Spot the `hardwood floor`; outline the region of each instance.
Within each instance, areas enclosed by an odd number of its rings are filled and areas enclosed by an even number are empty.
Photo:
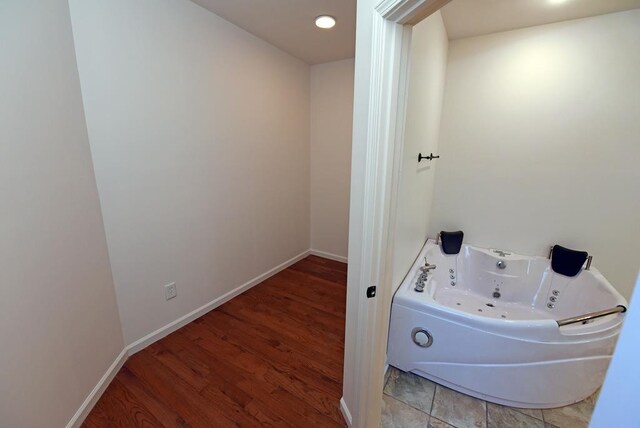
[[[345,427],[338,405],[341,396],[346,300],[346,264],[310,256],[129,358],[85,421],[83,427]]]

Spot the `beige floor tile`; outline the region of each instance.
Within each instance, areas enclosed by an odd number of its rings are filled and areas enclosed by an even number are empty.
[[[384,381],[384,382],[385,387],[387,383],[390,376],[390,375],[394,369],[392,366],[388,366],[388,368],[385,374]]]
[[[458,428],[486,428],[486,404],[484,401],[459,393],[448,388],[437,385],[433,406],[431,414],[436,418],[455,426]]]
[[[451,425],[444,422],[433,417],[431,417],[429,421],[429,423],[428,428],[456,428]]]
[[[490,403],[494,406],[503,407],[508,409],[512,409],[519,412],[537,419],[543,420],[543,416],[542,409],[529,409],[504,406],[498,404]]]
[[[516,410],[516,409],[498,405],[491,403],[487,403],[488,424],[488,428],[545,428],[542,420],[524,414]]]
[[[381,428],[423,428],[428,426],[429,415],[403,403],[387,395],[383,395],[383,408],[381,420]]]
[[[388,381],[384,389],[384,393],[393,397],[400,401],[409,405],[428,414],[431,410],[435,389],[435,383],[411,373],[403,372],[395,368],[390,367],[390,373]]]
[[[516,408],[512,408],[515,410],[526,415],[533,417],[537,419],[543,420],[543,413],[542,409],[534,409]]]
[[[544,421],[561,428],[584,428],[588,427],[598,395],[598,391],[590,397],[582,401],[572,405],[553,409],[543,409]]]

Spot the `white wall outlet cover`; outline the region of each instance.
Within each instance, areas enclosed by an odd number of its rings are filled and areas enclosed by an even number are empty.
[[[177,291],[176,284],[177,283],[174,282],[167,284],[165,286],[165,296],[166,300],[169,300],[176,297],[177,295]]]

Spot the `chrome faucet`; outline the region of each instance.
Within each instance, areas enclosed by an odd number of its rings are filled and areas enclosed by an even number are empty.
[[[437,266],[435,265],[426,264],[420,268],[420,271],[426,274],[433,270],[435,270]]]
[[[432,264],[429,264],[427,261],[426,256],[424,259],[424,266],[420,267],[420,269],[423,273],[427,273],[432,270],[436,269],[437,266]]]
[[[425,283],[426,279],[426,274],[421,274],[417,281],[416,281],[414,289],[416,292],[420,292],[420,293],[424,291]]]
[[[421,274],[419,276],[417,281],[416,281],[414,290],[417,292],[424,292],[425,283],[428,278],[428,273],[432,270],[436,269],[436,265],[429,264],[425,258],[425,265],[420,267]]]

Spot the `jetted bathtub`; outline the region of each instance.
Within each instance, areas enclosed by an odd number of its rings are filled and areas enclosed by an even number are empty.
[[[404,371],[411,372],[466,394],[497,403],[522,408],[549,408],[567,405],[588,397],[601,386],[625,315],[617,313],[561,326],[557,321],[599,311],[628,305],[626,301],[596,269],[582,270],[576,277],[568,277],[552,272],[549,259],[463,245],[458,255],[445,255],[433,240],[428,240],[410,271],[394,296],[392,308],[388,349],[388,363]],[[429,273],[422,293],[414,289],[426,257],[426,262],[438,266]]]

